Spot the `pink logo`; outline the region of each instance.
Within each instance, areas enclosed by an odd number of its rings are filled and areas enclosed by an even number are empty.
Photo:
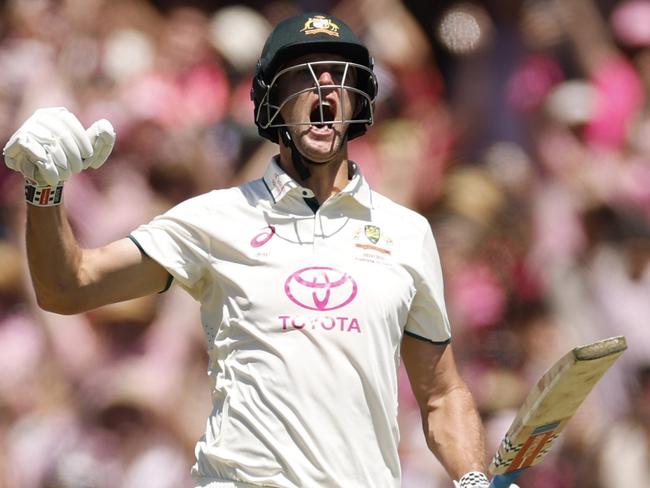
[[[320,311],[328,311],[338,309],[350,303],[357,295],[357,284],[348,274],[330,267],[308,267],[297,271],[290,276],[285,283],[285,292],[291,301],[305,309]]]
[[[275,226],[269,226],[251,239],[250,245],[254,248],[258,248],[262,246],[268,242],[272,238],[275,233]]]
[[[279,173],[275,173],[273,177],[272,184],[273,185],[276,192],[280,193],[282,190],[283,185],[281,179],[281,177]]]

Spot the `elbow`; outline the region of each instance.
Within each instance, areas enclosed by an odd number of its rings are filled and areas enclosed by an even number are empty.
[[[73,315],[81,312],[82,311],[77,309],[77,308],[65,305],[55,304],[49,304],[41,305],[39,301],[40,308],[48,312],[55,313],[61,315]]]
[[[45,292],[36,290],[36,301],[38,306],[42,309],[46,311],[62,315],[71,315],[79,313],[83,311],[79,306],[79,301],[75,299],[71,293],[60,290],[55,293],[51,292]]]

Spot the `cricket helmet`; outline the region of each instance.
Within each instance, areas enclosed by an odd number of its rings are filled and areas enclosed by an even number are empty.
[[[259,134],[275,143],[279,140],[278,128],[301,124],[285,123],[280,114],[280,110],[289,99],[299,95],[302,91],[289,96],[284,100],[277,100],[277,82],[280,76],[293,69],[308,69],[314,78],[314,86],[311,90],[320,94],[321,88],[350,90],[356,94],[357,105],[353,118],[335,122],[348,123],[347,140],[363,135],[373,120],[374,103],[377,92],[377,81],[373,69],[373,61],[367,49],[350,28],[342,21],[332,16],[318,13],[302,13],[281,21],[270,34],[264,46],[256,67],[251,90],[251,98],[254,103],[254,115]],[[320,86],[313,69],[309,65],[318,63],[307,63],[287,68],[287,63],[296,58],[311,53],[337,54],[347,60],[339,63],[345,66],[345,73],[354,71],[355,75],[342,80],[336,85]]]

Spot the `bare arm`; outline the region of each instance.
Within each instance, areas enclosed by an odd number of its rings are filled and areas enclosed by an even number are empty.
[[[482,424],[470,392],[457,371],[451,346],[437,345],[410,337],[405,335],[402,342],[402,356],[412,388],[420,408],[424,431],[428,446],[440,461],[452,479],[458,479],[464,474],[471,471],[487,472],[485,461],[485,442]]]
[[[28,204],[26,233],[27,253],[30,272],[38,303],[43,309],[62,314],[79,313],[102,305],[130,299],[161,291],[167,282],[168,273],[160,264],[142,254],[128,238],[119,240],[100,248],[87,250],[81,249],[66,218],[63,206],[40,208]]]

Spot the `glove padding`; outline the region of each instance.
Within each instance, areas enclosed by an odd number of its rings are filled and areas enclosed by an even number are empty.
[[[56,186],[60,182],[67,181],[71,175],[90,167],[97,169],[104,163],[112,151],[115,140],[115,132],[110,122],[105,119],[97,120],[86,131],[77,118],[64,107],[37,109],[10,138],[3,150],[6,165],[11,169],[22,173],[26,179],[40,185]]]

